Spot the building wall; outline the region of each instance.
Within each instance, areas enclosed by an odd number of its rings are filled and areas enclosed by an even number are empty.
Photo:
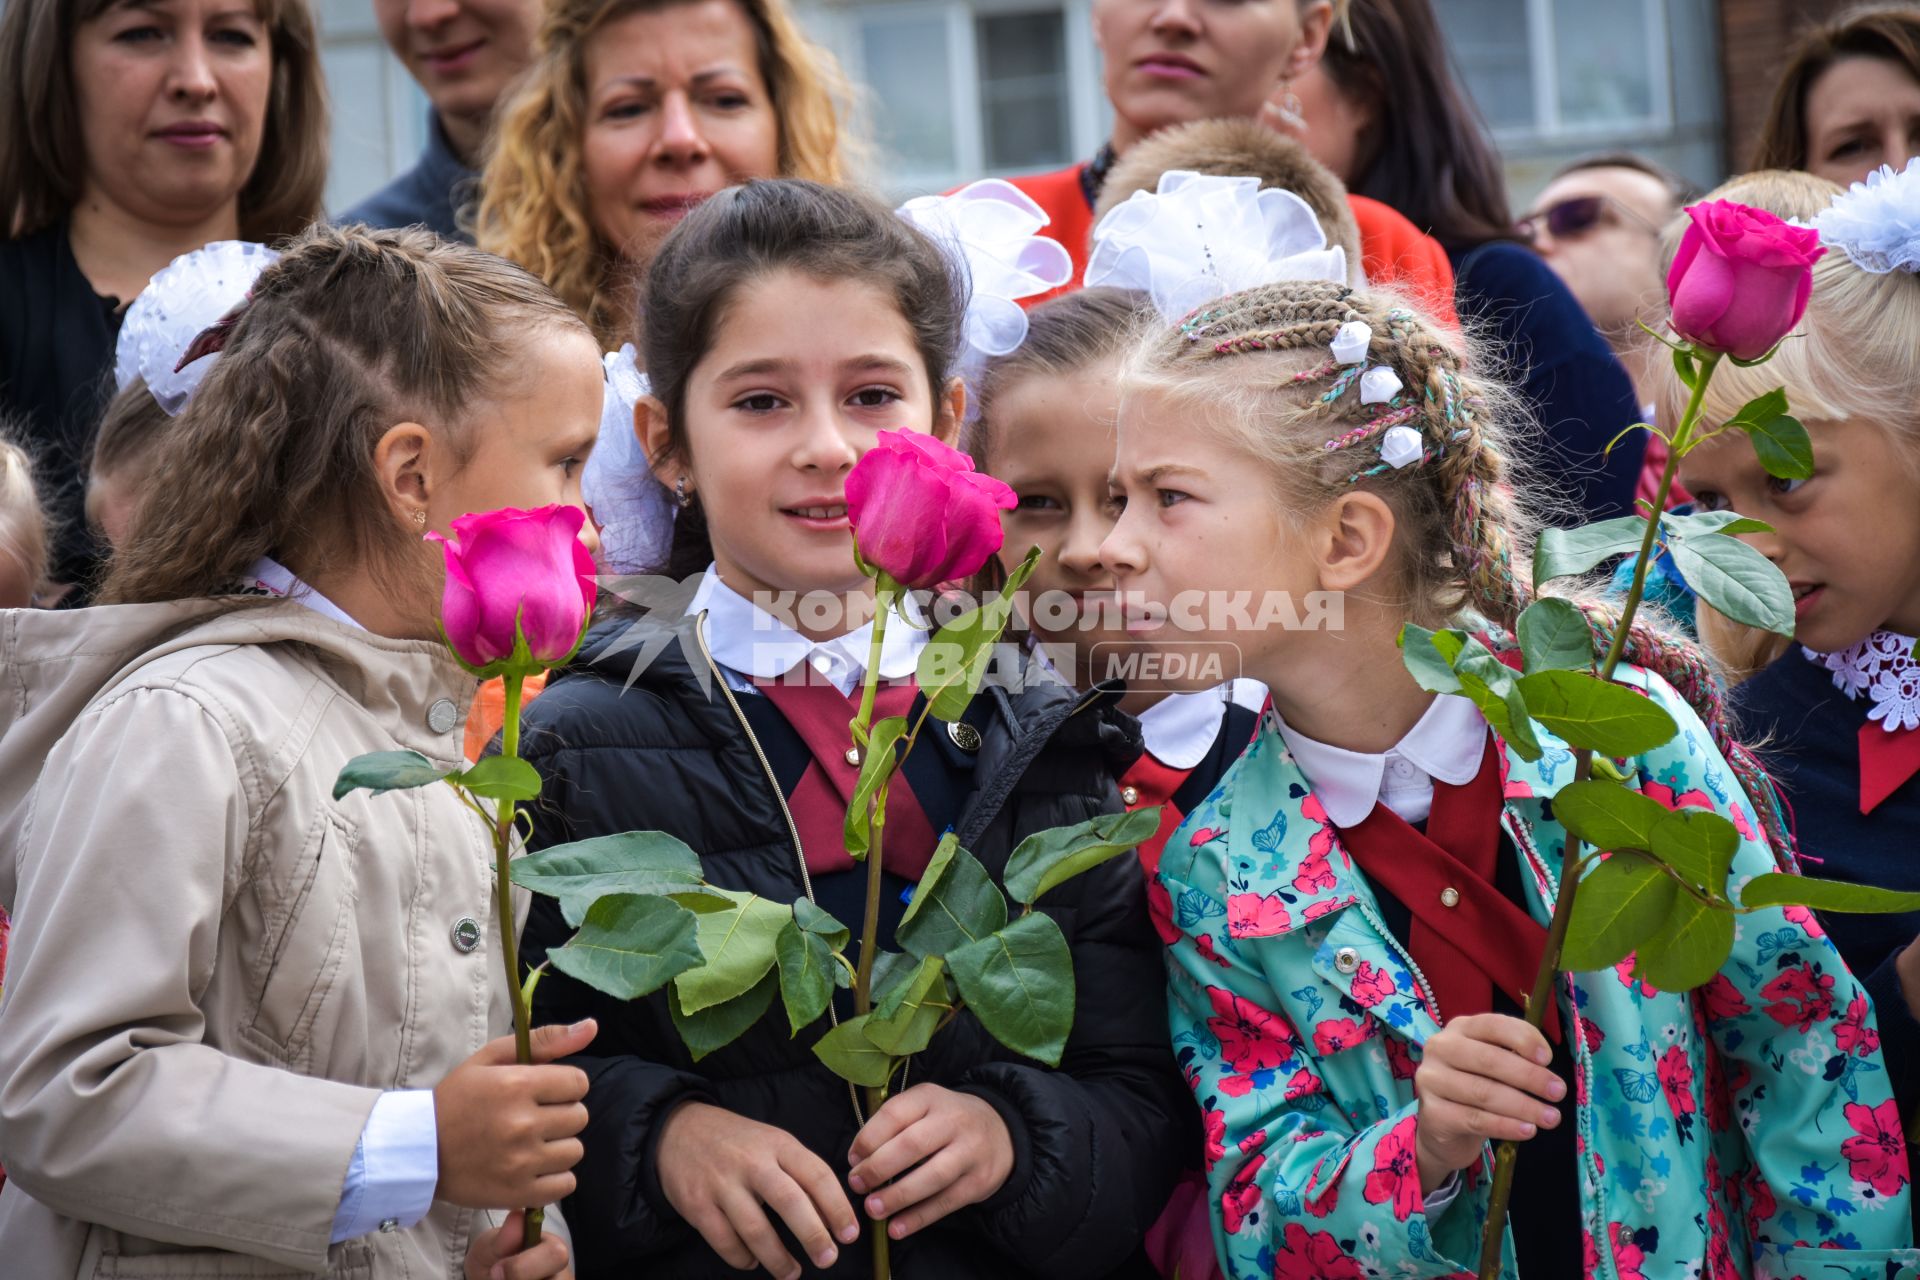
[[[1729,171],[1740,172],[1749,166],[1777,79],[1796,36],[1807,27],[1847,8],[1847,0],[1720,0],[1720,18],[1723,77],[1726,85],[1726,143]]]

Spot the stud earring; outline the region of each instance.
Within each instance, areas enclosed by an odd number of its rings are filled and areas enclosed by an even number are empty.
[[[428,518],[423,510],[416,510],[411,517],[416,526],[424,527]]]

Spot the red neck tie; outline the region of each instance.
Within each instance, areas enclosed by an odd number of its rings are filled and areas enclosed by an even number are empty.
[[[753,681],[805,743],[812,759],[789,801],[809,873],[822,874],[851,869],[853,862],[844,845],[844,820],[859,777],[859,766],[847,757],[852,744],[850,726],[858,704],[803,664],[779,679]],[[931,860],[937,839],[902,770],[890,782],[883,845],[883,864],[890,871],[916,881]],[[914,680],[882,682],[875,695],[874,721],[910,713],[918,689]]]
[[[1149,752],[1144,752],[1120,779],[1123,803],[1129,812],[1156,805],[1164,805],[1157,832],[1138,848],[1138,857],[1149,880],[1155,874],[1166,843],[1184,818],[1171,802],[1175,793],[1191,774],[1192,769],[1179,769],[1161,762]]]
[[[1866,721],[1858,731],[1860,770],[1860,812],[1864,815],[1870,813],[1920,771],[1920,729],[1899,729],[1890,732],[1874,721]]]
[[[1367,876],[1406,906],[1412,917],[1408,946],[1447,1018],[1491,1011],[1494,986],[1524,1008],[1546,943],[1546,929],[1498,889],[1496,879],[1501,840],[1502,795],[1497,747],[1489,735],[1479,773],[1459,787],[1435,780],[1433,806],[1424,834],[1379,802],[1359,825],[1340,829],[1343,843]],[[1557,1001],[1545,1011],[1549,1037],[1559,1040]]]

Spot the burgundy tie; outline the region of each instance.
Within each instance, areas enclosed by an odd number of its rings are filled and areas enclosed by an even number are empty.
[[[1490,734],[1478,774],[1459,787],[1435,780],[1432,810],[1423,834],[1380,802],[1357,826],[1339,829],[1344,845],[1368,877],[1406,905],[1412,917],[1408,946],[1447,1018],[1490,1011],[1495,985],[1524,1009],[1546,941],[1546,929],[1499,890],[1496,881],[1501,835],[1502,789],[1497,748]],[[1556,1001],[1546,1011],[1547,1034],[1557,1042],[1560,1036]]]
[[[852,744],[850,725],[858,704],[802,663],[780,679],[753,681],[804,741],[812,759],[788,803],[802,842],[807,870],[815,875],[850,869],[854,864],[844,845],[844,821],[861,769],[847,757]],[[902,771],[896,773],[890,784],[883,845],[883,865],[892,872],[916,881],[930,861],[938,839]],[[915,681],[882,682],[876,692],[874,721],[910,713],[918,690]]]

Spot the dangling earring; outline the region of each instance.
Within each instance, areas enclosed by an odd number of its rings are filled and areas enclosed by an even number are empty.
[[[1304,130],[1307,124],[1303,112],[1303,104],[1297,95],[1291,90],[1290,81],[1283,81],[1283,93],[1278,103],[1269,99],[1264,108],[1272,113],[1279,122],[1290,130]]]
[[[686,478],[683,474],[675,481],[674,496],[676,504],[679,508],[684,509],[690,506],[692,498],[686,491]]]

